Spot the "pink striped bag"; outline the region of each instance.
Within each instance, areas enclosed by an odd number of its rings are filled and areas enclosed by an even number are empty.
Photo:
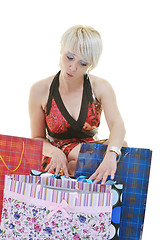
[[[111,218],[112,210],[112,199],[111,186],[103,186],[96,184],[88,184],[80,182],[79,183],[70,179],[57,179],[31,176],[17,175],[13,176],[5,175],[5,184],[2,215],[0,231],[0,238],[3,239],[46,239],[50,240],[57,239],[109,239],[110,235]]]

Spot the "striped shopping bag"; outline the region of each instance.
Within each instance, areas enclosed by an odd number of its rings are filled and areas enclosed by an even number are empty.
[[[102,188],[93,184],[77,183],[76,181],[68,179],[58,179],[30,176],[12,176],[6,175],[5,180],[5,186],[2,215],[0,231],[0,237],[7,239],[69,239],[109,239],[111,222],[112,204],[111,186],[109,185]]]

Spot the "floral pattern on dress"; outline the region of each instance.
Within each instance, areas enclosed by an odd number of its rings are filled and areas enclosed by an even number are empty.
[[[64,216],[61,210],[59,210],[53,214],[50,219],[48,215],[53,211],[48,209],[45,207],[41,207],[21,202],[15,199],[8,198],[4,198],[4,204],[2,214],[1,224],[0,231],[0,239],[7,239],[18,240],[16,239],[25,240],[52,240],[56,239],[65,240],[80,240],[85,239],[89,240],[94,239],[109,239],[111,220],[111,212],[102,212],[96,213],[93,209],[93,213],[88,214],[84,212],[70,212],[69,218]]]

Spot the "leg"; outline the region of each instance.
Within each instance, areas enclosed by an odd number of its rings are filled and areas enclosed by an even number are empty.
[[[68,155],[68,171],[70,176],[74,176],[75,171],[78,157],[80,151],[81,145],[82,144],[79,144],[73,148]],[[127,147],[128,145],[126,141],[124,141],[123,146],[123,147]],[[108,144],[108,140],[107,140],[102,144],[106,144],[106,145]]]
[[[81,145],[82,144],[79,144],[75,147],[74,147],[68,155],[68,171],[70,176],[74,176],[75,171],[78,157],[80,151]]]
[[[123,147],[128,147],[128,144],[126,140],[124,140]]]

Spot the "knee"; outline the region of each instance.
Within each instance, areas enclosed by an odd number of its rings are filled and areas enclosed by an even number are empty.
[[[71,154],[69,155],[68,156],[68,162],[75,161],[77,161],[77,156],[75,154]]]
[[[123,145],[123,147],[128,147],[128,144],[126,140],[124,140]]]
[[[124,140],[122,147],[128,147],[128,144],[126,140]],[[109,143],[109,141],[107,140],[102,144],[108,145]]]
[[[68,159],[68,172],[70,176],[74,176],[77,163],[78,155],[73,151],[72,150],[68,156],[67,161]]]
[[[81,146],[81,144],[78,145],[72,149],[70,153],[69,152],[68,157],[67,160],[68,158],[68,162],[73,161],[77,161]]]

